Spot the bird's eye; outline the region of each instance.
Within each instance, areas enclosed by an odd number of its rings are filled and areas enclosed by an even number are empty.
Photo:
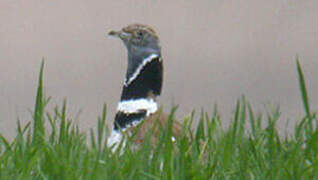
[[[141,31],[137,31],[136,33],[137,37],[141,37],[145,34]]]

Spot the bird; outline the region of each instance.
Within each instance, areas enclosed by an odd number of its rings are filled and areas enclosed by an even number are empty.
[[[157,99],[161,94],[163,82],[163,60],[161,52],[161,48],[158,34],[150,26],[141,24],[131,24],[117,31],[110,31],[108,35],[119,38],[124,44],[127,50],[128,56],[128,62],[120,100],[117,107],[117,111],[114,119],[113,128],[107,140],[107,146],[112,148],[113,152],[117,149],[120,143],[125,145],[126,141],[126,135],[130,136],[135,132],[137,137],[133,140],[135,145],[139,145],[144,143],[146,132],[153,131],[151,139],[152,143],[156,143],[160,132],[158,128],[154,130],[151,128],[157,123],[162,127],[167,127],[168,119],[163,113],[157,102]],[[174,137],[181,133],[181,125],[178,121],[173,121],[172,128],[172,141],[176,141]]]

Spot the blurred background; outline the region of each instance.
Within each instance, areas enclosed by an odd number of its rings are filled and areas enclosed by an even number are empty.
[[[97,116],[101,114],[103,104],[107,102],[108,112],[108,122],[112,122],[120,94],[126,68],[126,50],[119,40],[107,36],[107,31],[119,29],[131,23],[140,23],[152,26],[158,33],[161,39],[165,69],[163,94],[159,101],[167,111],[174,105],[179,105],[178,117],[184,117],[194,109],[198,111],[202,108],[211,114],[215,103],[217,104],[225,125],[230,122],[237,99],[244,95],[258,112],[280,105],[282,118],[279,123],[283,130],[291,130],[295,122],[304,114],[298,86],[295,58],[298,53],[300,57],[307,83],[312,109],[318,110],[318,20],[318,0],[297,1],[293,0],[211,0],[189,1],[184,0],[166,1],[155,0],[151,1],[123,0],[119,1],[49,0],[0,0],[0,132],[9,137],[15,134],[17,117],[24,123],[30,121],[35,99],[37,80],[42,57],[45,57],[45,73],[44,82],[46,95],[52,97],[49,109],[57,105],[61,105],[64,98],[67,98],[69,115],[75,119],[82,129],[86,131],[97,124]],[[290,120],[288,128],[284,125]]]

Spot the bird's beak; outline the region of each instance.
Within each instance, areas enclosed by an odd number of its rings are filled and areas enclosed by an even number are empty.
[[[125,32],[122,30],[118,31],[110,31],[108,34],[108,35],[116,37],[119,37],[120,39],[125,40],[129,39],[131,35],[129,33]]]

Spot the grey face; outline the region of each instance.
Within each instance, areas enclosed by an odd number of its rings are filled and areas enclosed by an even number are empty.
[[[143,63],[145,59],[153,55],[161,56],[161,49],[159,44],[159,40],[157,35],[153,29],[145,25],[135,24],[126,27],[119,31],[113,31],[109,32],[109,35],[113,36],[118,37],[123,41],[128,51],[128,63],[126,75],[126,80],[127,80],[133,76],[133,75],[137,70],[139,66]]]
[[[147,26],[138,24],[134,24],[126,27],[119,31],[112,31],[108,34],[110,35],[118,37],[123,41],[128,50],[128,53],[132,54],[136,56],[144,56],[144,55],[156,53],[156,54],[160,55],[160,48],[159,41],[158,37],[153,29]]]

